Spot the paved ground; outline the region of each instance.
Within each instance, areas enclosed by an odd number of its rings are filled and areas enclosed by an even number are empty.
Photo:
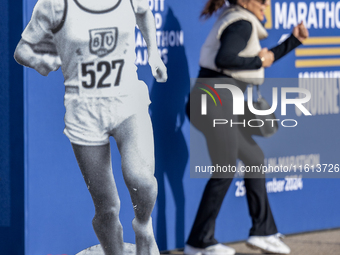
[[[336,230],[331,230],[307,233],[295,235],[290,235],[285,237],[284,241],[291,249],[291,255],[340,255],[340,229],[334,229]],[[244,242],[240,242],[236,243],[230,243],[226,245],[233,247],[237,251],[236,255],[252,255],[261,254],[261,252],[257,250],[253,250],[247,247]],[[162,254],[183,254],[183,249],[167,252],[162,252]]]

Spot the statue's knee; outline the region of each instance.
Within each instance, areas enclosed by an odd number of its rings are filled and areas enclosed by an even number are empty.
[[[153,197],[157,196],[157,181],[155,177],[153,176],[149,176],[151,177],[146,180],[144,180],[144,182],[143,187],[146,193],[150,195],[149,196]]]
[[[152,196],[153,194],[157,194],[157,182],[156,178],[152,175],[142,175],[140,176],[131,176],[130,178],[126,179],[126,182],[129,189],[136,192],[139,190],[145,194],[149,194],[149,196]]]

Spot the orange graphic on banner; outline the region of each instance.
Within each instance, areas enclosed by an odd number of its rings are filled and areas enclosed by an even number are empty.
[[[312,59],[308,60],[296,60],[295,65],[297,68],[310,67],[329,67],[340,66],[340,59]]]
[[[265,10],[265,15],[267,22],[266,20],[265,27],[267,29],[271,29],[272,27],[272,15],[271,0],[267,0],[269,4]]]
[[[323,57],[330,56],[340,56],[340,47],[307,47],[294,50],[297,57],[310,57],[325,56]],[[331,67],[340,66],[340,58],[311,58],[307,59],[297,59],[295,62],[295,68],[302,68],[325,67]],[[303,44],[310,46],[325,46],[327,45],[340,46],[340,36],[330,36],[328,37],[311,37],[305,40]]]
[[[305,45],[331,45],[340,44],[340,36],[331,36],[327,37],[311,37],[307,39],[302,43]]]
[[[295,50],[295,54],[297,57],[306,56],[333,56],[340,55],[340,47],[322,47],[318,48],[312,47],[314,48],[307,48],[297,49]]]

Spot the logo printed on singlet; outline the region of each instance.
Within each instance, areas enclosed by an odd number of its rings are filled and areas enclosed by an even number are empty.
[[[95,29],[89,30],[90,36],[90,43],[89,47],[91,53],[100,56],[98,57],[103,57],[111,52],[115,49],[118,35],[118,30],[117,26],[112,28],[105,28]]]

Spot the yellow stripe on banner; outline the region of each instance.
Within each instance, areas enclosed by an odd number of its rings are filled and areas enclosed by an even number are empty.
[[[301,60],[296,60],[295,62],[295,66],[296,68],[311,67],[329,67],[340,66],[340,58],[336,58],[338,59],[319,59]]]
[[[340,55],[340,47],[334,47],[330,48],[305,48],[297,49],[295,50],[295,54],[297,57],[302,56],[318,56],[329,55],[331,56]]]
[[[264,12],[266,19],[265,28],[268,29],[272,29],[272,11],[271,0],[266,0],[268,1],[268,5],[265,10]]]
[[[310,37],[306,39],[303,43],[305,45],[325,45],[336,44],[340,44],[340,37],[336,37],[337,36],[333,37]]]

